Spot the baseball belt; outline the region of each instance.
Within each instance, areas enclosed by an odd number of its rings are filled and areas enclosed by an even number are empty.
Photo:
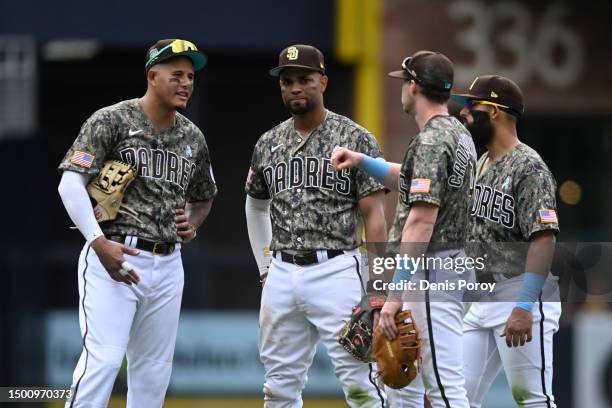
[[[274,250],[273,255],[274,258],[280,252],[281,258],[283,262],[291,263],[300,266],[305,266],[317,263],[319,262],[317,255],[317,251],[313,251],[305,252],[297,254],[293,254],[281,251],[275,251]],[[344,254],[344,250],[326,250],[328,260],[340,255]]]
[[[175,248],[175,242],[150,241],[142,238],[138,238],[136,243],[135,248],[146,251],[151,252],[156,255],[168,255],[174,252]],[[126,235],[112,235],[107,238],[111,240],[123,244],[125,243]]]

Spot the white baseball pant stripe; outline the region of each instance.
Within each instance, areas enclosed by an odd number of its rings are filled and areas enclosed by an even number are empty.
[[[472,408],[480,408],[491,384],[503,366],[514,399],[520,407],[539,408],[556,408],[552,388],[553,364],[552,358],[553,348],[553,336],[558,330],[561,307],[560,302],[544,302],[540,300],[533,308],[533,340],[523,346],[510,348],[506,344],[505,338],[500,336],[505,327],[506,321],[514,307],[514,302],[486,302],[474,303],[465,318],[464,347],[466,387]]]
[[[66,403],[66,408],[96,408],[107,407],[116,377],[126,352],[128,363],[128,387],[127,408],[162,407],[171,372],[184,279],[179,244],[173,254],[162,256],[141,250],[138,256],[124,255],[141,279],[139,284],[131,286],[112,280],[92,249],[87,244],[80,254],[78,272],[79,294],[79,317],[83,343],[83,350],[73,374],[72,399]],[[126,244],[136,245],[136,239],[126,239]]]
[[[462,342],[463,334],[463,318],[469,307],[469,303],[463,301],[463,291],[457,290],[451,291],[427,290],[422,292],[406,293],[409,301],[405,302],[403,309],[411,309],[416,325],[420,332],[422,361],[420,372],[412,383],[400,390],[387,390],[391,408],[424,408],[424,397],[425,393],[433,408],[469,408],[464,376],[462,372],[463,364]],[[417,283],[424,280],[434,283],[453,282],[457,284],[459,279],[474,283],[475,279],[473,270],[467,270],[462,273],[440,269],[420,270],[413,276],[412,281]],[[442,259],[449,257],[466,257],[464,250],[445,250],[427,254],[427,256]]]
[[[376,386],[371,365],[360,362],[350,355],[338,342],[338,337],[345,321],[350,320],[352,307],[359,303],[362,293],[359,271],[360,263],[358,251],[346,251],[345,254],[326,260],[319,254],[320,263],[306,266],[300,266],[284,262],[278,258],[272,260],[261,298],[259,347],[260,357],[265,369],[264,404],[265,408],[302,408],[302,391],[307,381],[307,372],[312,362],[318,340],[322,341],[330,357],[349,406],[354,408],[385,407],[385,393]]]

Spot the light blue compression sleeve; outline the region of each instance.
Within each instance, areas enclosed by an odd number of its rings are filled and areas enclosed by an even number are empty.
[[[383,182],[389,173],[390,165],[386,162],[384,158],[380,157],[375,159],[370,156],[364,154],[364,158],[363,159],[358,166],[358,168],[362,169],[372,177],[378,181]]]
[[[403,280],[407,281],[411,281],[413,275],[412,272],[412,266],[409,262],[405,267],[398,265],[394,274],[392,282],[396,284],[401,282]]]
[[[525,272],[522,286],[517,299],[516,306],[527,311],[531,311],[540,294],[545,282],[546,277],[532,272]]]

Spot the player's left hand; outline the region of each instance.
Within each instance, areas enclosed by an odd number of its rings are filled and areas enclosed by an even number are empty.
[[[187,243],[194,239],[196,235],[196,229],[194,225],[188,221],[188,219],[184,209],[175,209],[175,223],[177,230],[178,236],[182,238],[182,243]]]
[[[506,343],[508,347],[515,347],[522,346],[527,342],[532,341],[532,335],[533,317],[532,313],[521,308],[515,307],[508,319],[504,330],[501,335],[501,337],[506,337]]]

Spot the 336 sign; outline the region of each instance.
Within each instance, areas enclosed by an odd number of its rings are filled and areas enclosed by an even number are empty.
[[[568,5],[561,3],[553,3],[546,8],[542,16],[535,21],[532,11],[525,5],[517,1],[505,1],[487,5],[484,1],[470,0],[458,0],[451,3],[448,9],[451,19],[462,24],[467,20],[469,24],[456,35],[457,45],[473,54],[472,64],[455,64],[456,82],[468,83],[477,75],[494,73],[509,77],[520,83],[526,83],[535,76],[545,84],[554,88],[566,88],[576,84],[583,72],[585,53],[584,45],[579,35],[563,22],[569,12]],[[500,63],[496,57],[496,51],[502,51],[512,55],[512,63],[508,65]],[[496,30],[500,26],[505,27],[501,30]]]

